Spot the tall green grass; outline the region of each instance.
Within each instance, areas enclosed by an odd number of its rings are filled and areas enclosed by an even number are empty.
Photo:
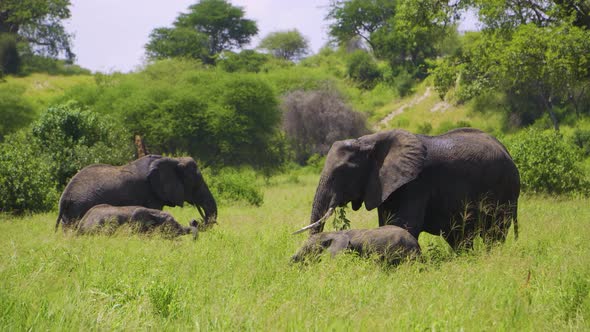
[[[291,232],[306,224],[318,176],[301,174],[272,178],[267,182],[262,207],[226,204],[220,205],[218,225],[193,242],[188,236],[175,240],[135,235],[78,237],[53,232],[55,213],[19,217],[1,216],[0,229],[0,330],[80,330],[84,329],[223,330],[522,330],[530,331],[589,330],[590,323],[590,199],[568,200],[551,197],[523,196],[519,206],[520,236],[516,242],[511,235],[505,244],[487,251],[482,248],[463,254],[452,253],[440,238],[425,234],[419,239],[425,255],[422,259],[392,268],[349,254],[307,265],[290,265],[289,258],[304,241],[307,235],[292,236]],[[376,212],[348,212],[354,228],[377,227]],[[169,209],[182,224],[198,215],[193,207]]]

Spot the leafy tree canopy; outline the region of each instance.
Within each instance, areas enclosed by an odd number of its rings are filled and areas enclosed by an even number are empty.
[[[150,40],[146,46],[148,57],[153,59],[177,57],[183,56],[202,59],[205,63],[215,63],[215,57],[223,51],[241,47],[250,42],[252,36],[257,35],[258,29],[255,21],[243,18],[245,13],[243,8],[234,6],[226,0],[202,0],[188,8],[188,13],[181,13],[174,23],[172,28],[157,28],[150,35]]]
[[[298,60],[309,52],[309,44],[305,37],[297,30],[293,29],[294,30],[272,32],[263,39],[258,46],[258,48],[268,51],[276,57],[288,60]]]
[[[463,8],[463,4],[459,3],[455,4],[444,1],[417,0],[339,0],[331,2],[328,17],[332,21],[329,32],[336,42],[343,44],[354,38],[360,38],[368,44],[375,55],[379,58],[388,60],[393,67],[407,66],[417,68],[423,64],[426,58],[437,57],[441,52],[440,41],[456,28],[451,24],[457,17],[459,9]]]
[[[0,33],[8,33],[18,35],[20,41],[25,42],[35,54],[56,58],[63,53],[69,61],[73,61],[75,56],[71,49],[71,35],[66,32],[64,27],[62,21],[69,18],[71,14],[69,8],[71,4],[69,0],[2,0],[0,3]]]

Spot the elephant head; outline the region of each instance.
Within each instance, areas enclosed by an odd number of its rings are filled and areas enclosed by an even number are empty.
[[[420,173],[424,165],[426,156],[426,148],[417,136],[402,130],[394,130],[363,136],[359,138],[335,142],[329,150],[316,192],[314,197],[309,226],[303,229],[311,229],[312,234],[322,231],[324,222],[330,215],[335,207],[344,206],[351,201],[353,210],[358,210],[364,202],[366,209],[371,210],[377,207],[387,199],[397,189],[416,178]]]
[[[216,203],[195,161],[191,157],[173,158],[162,157],[153,161],[149,166],[148,179],[151,187],[157,197],[164,202],[164,205],[173,206],[182,206],[185,201],[196,207],[203,218],[205,225],[211,225],[216,223],[217,213],[217,208]]]
[[[339,252],[348,248],[350,244],[350,239],[345,232],[333,232],[329,233],[312,234],[305,243],[290,259],[294,262],[302,262],[308,257],[314,259],[327,249],[333,257]]]

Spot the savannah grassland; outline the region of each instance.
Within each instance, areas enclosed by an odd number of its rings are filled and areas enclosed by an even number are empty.
[[[218,225],[194,241],[188,237],[170,240],[157,235],[141,236],[122,233],[112,236],[77,237],[53,231],[56,212],[15,218],[3,215],[0,229],[0,330],[108,330],[115,329],[190,330],[319,330],[468,330],[554,331],[590,329],[590,200],[533,196],[522,196],[519,207],[520,235],[516,242],[512,232],[506,243],[488,251],[478,246],[473,252],[454,254],[439,237],[423,234],[419,240],[425,254],[422,259],[392,268],[348,254],[306,265],[291,264],[289,258],[307,236],[290,234],[307,223],[318,176],[313,174],[294,174],[274,177],[264,183],[264,204],[260,207],[220,204]],[[376,212],[347,212],[353,228],[376,227]],[[176,217],[184,223],[198,214],[193,207],[171,209]]]

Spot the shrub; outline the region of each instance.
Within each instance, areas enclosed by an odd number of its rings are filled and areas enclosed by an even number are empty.
[[[251,72],[257,73],[261,71],[262,67],[269,61],[269,55],[259,53],[253,50],[244,50],[239,53],[228,52],[226,57],[218,61],[218,66],[224,70],[228,72],[236,72],[240,71]]]
[[[585,157],[589,157],[590,155],[590,130],[578,129],[576,129],[573,134],[572,139],[573,144],[580,148],[582,152]]]
[[[6,141],[0,145],[0,198],[0,211],[7,212],[21,213],[27,211],[35,212],[50,210],[56,203],[59,198],[51,172],[51,165],[46,162],[45,156],[41,155],[34,145],[30,143],[34,138],[24,130],[6,137]]]
[[[348,76],[354,80],[362,89],[372,89],[378,82],[381,79],[382,75],[377,64],[370,54],[362,50],[358,50],[352,53],[351,53],[347,60],[347,70]]]
[[[326,155],[334,141],[361,136],[367,133],[365,118],[359,113],[355,112],[345,104],[339,94],[332,90],[307,91],[297,91],[290,93],[283,98],[282,108],[283,112],[283,127],[295,153],[296,162],[302,164],[314,154]]]
[[[427,122],[423,122],[422,124],[418,125],[417,129],[417,133],[427,135],[431,133],[433,128],[432,127],[431,123]]]
[[[60,188],[64,186],[75,173],[87,165],[97,163],[122,164],[130,160],[133,155],[133,149],[131,137],[121,126],[106,116],[100,117],[96,113],[83,109],[74,102],[70,102],[49,108],[33,125],[32,134],[35,139],[29,143],[34,145],[45,156],[51,166],[52,177]]]
[[[245,203],[256,206],[261,206],[263,202],[263,194],[260,187],[257,183],[256,173],[251,169],[246,168],[242,169],[230,168],[224,168],[215,171],[208,169],[203,170],[204,176],[208,184],[210,190],[218,203],[233,204],[237,202]]]
[[[577,147],[565,140],[557,131],[542,131],[534,129],[527,129],[507,140],[506,145],[519,169],[522,189],[526,191],[557,194],[575,192],[587,193],[589,183],[580,169],[578,163],[580,159],[580,154]]]
[[[455,123],[448,121],[443,121],[439,126],[437,129],[437,134],[442,134],[454,129],[458,128],[471,127],[471,125],[468,121],[462,120],[460,120]]]

